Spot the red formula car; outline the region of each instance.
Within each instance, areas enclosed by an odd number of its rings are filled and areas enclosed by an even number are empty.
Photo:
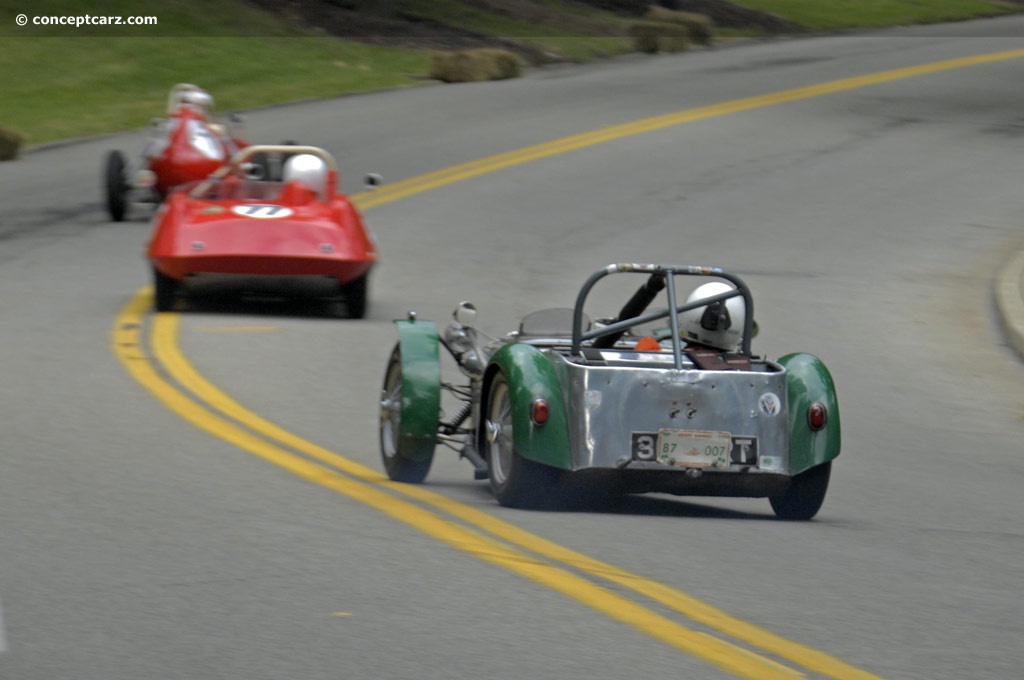
[[[123,152],[116,150],[108,152],[105,164],[105,196],[109,214],[114,221],[123,221],[132,203],[158,203],[176,186],[205,178],[220,167],[236,152],[248,145],[226,124],[213,116],[213,99],[207,92],[192,84],[180,83],[171,88],[168,100],[167,118],[154,120],[152,132],[138,161],[130,165]]]
[[[212,279],[246,290],[266,284],[289,284],[301,282],[303,291],[344,299],[349,317],[362,318],[366,313],[368,276],[377,259],[377,245],[354,205],[337,188],[339,175],[333,157],[321,148],[306,146],[258,146],[243,148],[207,179],[171,191],[154,218],[155,229],[146,254],[153,267],[157,311],[172,311],[179,295]],[[279,181],[268,181],[254,158],[285,157]]]

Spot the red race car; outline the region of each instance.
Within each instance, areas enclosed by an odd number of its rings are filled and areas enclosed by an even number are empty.
[[[116,149],[108,153],[105,165],[105,196],[109,214],[114,221],[123,221],[129,208],[135,202],[159,203],[175,186],[205,178],[224,164],[236,151],[247,146],[246,142],[236,136],[227,123],[217,120],[213,115],[213,99],[206,91],[192,84],[180,83],[171,88],[168,100],[167,118],[155,120],[152,133],[136,166],[131,168],[124,154]],[[231,117],[229,123],[238,123],[238,117]]]
[[[376,242],[352,202],[337,189],[339,176],[334,158],[323,149],[309,146],[263,145],[244,148],[207,179],[174,189],[154,217],[155,229],[146,254],[153,267],[157,311],[172,311],[178,296],[205,281],[225,282],[242,290],[274,283],[282,285],[299,282],[299,288],[345,301],[349,318],[362,318],[366,313],[368,276],[377,259]],[[253,159],[284,156],[281,181],[264,180],[264,171]]]

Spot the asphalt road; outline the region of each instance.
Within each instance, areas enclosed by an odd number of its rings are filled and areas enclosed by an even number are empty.
[[[1024,126],[1024,44],[1024,19],[1014,18],[894,33],[787,40],[537,72],[517,81],[410,89],[258,111],[248,115],[248,137],[259,142],[292,139],[325,147],[338,158],[347,192],[359,193],[362,172],[375,171],[410,193],[361,196],[384,257],[373,279],[368,320],[331,319],[306,306],[206,305],[158,318],[126,308],[151,281],[141,253],[150,231],[144,213],[120,225],[108,221],[100,200],[100,162],[108,149],[140,150],[141,131],[41,150],[0,167],[0,587],[8,651],[0,657],[0,678],[13,680],[179,678],[448,678],[794,677],[954,679],[1013,678],[1024,661],[1020,647],[1024,404],[1022,360],[1006,346],[993,309],[992,276],[1024,242],[1020,174]],[[765,500],[634,498],[620,505],[568,512],[514,511],[498,507],[467,464],[441,450],[419,500],[380,483],[376,402],[397,319],[410,310],[443,323],[459,299],[477,302],[481,327],[501,335],[534,308],[570,304],[586,275],[613,260],[714,264],[736,271],[752,285],[761,332],[754,348],[771,356],[806,350],[822,357],[837,377],[845,441],[824,508],[812,523],[778,523]],[[454,182],[413,178],[478,159],[491,159]],[[516,156],[494,156],[583,134],[563,153],[550,144]]]

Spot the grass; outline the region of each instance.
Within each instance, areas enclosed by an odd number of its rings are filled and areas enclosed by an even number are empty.
[[[24,134],[30,145],[73,137],[144,127],[150,119],[163,113],[167,91],[176,82],[195,82],[213,93],[219,111],[241,110],[312,97],[324,97],[418,83],[430,66],[428,53],[368,45],[327,36],[268,14],[240,0],[106,0],[98,11],[94,0],[43,0],[15,9],[0,7],[0,125]],[[485,12],[457,0],[393,0],[402,12],[495,36],[508,36],[579,61],[631,51],[632,40],[603,33],[625,34],[630,21],[568,0],[533,0],[542,8],[535,23]],[[998,0],[733,0],[736,4],[772,12],[815,31],[960,20],[1021,10],[1021,6]],[[101,10],[104,16],[157,16],[158,26],[89,26],[83,27],[17,26],[14,16],[23,12],[31,17],[94,15]]]
[[[30,144],[145,126],[151,118],[164,114],[168,89],[177,82],[195,82],[214,94],[218,111],[241,110],[310,97],[327,97],[418,82],[410,75],[426,72],[428,57],[423,53],[375,47],[328,38],[309,37],[273,38],[29,38],[5,39],[0,50],[0,81],[6,96],[0,99],[0,124],[28,135]]]
[[[854,28],[873,28],[955,21],[999,15],[1021,10],[1020,5],[998,0],[740,0],[735,4],[779,15],[812,31],[830,31]]]
[[[177,82],[194,82],[214,94],[218,111],[240,110],[311,97],[323,97],[417,83],[430,64],[427,53],[368,45],[326,36],[288,24],[238,0],[107,0],[102,11],[104,16],[158,16],[158,27],[16,27],[15,16],[19,11],[32,16],[76,16],[97,14],[94,0],[64,0],[60,2],[40,2],[25,10],[0,9],[0,25],[10,37],[0,37],[0,125],[24,134],[30,145],[68,138],[145,127],[153,117],[163,115],[168,89]]]

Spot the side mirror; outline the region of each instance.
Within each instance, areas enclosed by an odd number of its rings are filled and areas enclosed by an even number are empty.
[[[383,183],[383,179],[381,175],[377,173],[367,173],[364,179],[364,188],[367,190],[374,190],[380,187]]]

